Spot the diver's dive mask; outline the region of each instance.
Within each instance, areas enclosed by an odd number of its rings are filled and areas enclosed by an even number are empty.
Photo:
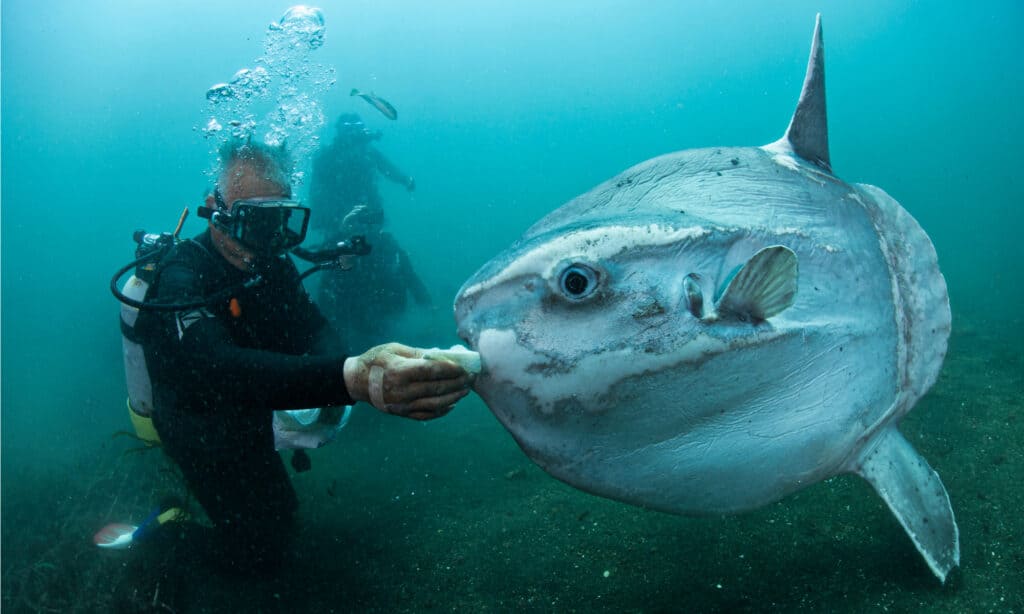
[[[383,134],[380,130],[369,130],[362,121],[349,121],[339,124],[338,129],[338,136],[353,142],[360,143],[368,143],[382,138]]]
[[[296,201],[282,199],[278,200],[256,200],[244,199],[235,201],[228,211],[219,190],[215,190],[215,197],[218,208],[212,209],[205,207],[199,209],[198,216],[209,219],[220,230],[244,246],[261,255],[277,256],[298,246],[305,239],[311,210]]]

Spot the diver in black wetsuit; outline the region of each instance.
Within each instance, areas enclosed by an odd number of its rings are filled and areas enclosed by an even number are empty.
[[[353,259],[351,267],[345,270],[336,269],[325,271],[321,276],[316,303],[324,315],[347,343],[356,347],[368,347],[384,341],[392,336],[395,322],[407,309],[409,296],[421,308],[431,307],[432,301],[428,290],[414,268],[410,257],[394,236],[379,224],[352,220],[361,214],[362,207],[357,207],[343,228],[348,236],[361,235],[372,248],[369,254]]]
[[[145,356],[151,367],[154,404],[153,422],[167,453],[181,469],[190,488],[213,522],[216,534],[214,555],[224,566],[241,571],[272,572],[280,565],[297,501],[282,461],[275,451],[271,410],[343,405],[366,400],[382,411],[424,421],[442,416],[467,392],[468,374],[451,362],[422,360],[422,351],[398,344],[381,345],[353,358],[345,356],[339,340],[301,286],[297,269],[285,252],[303,239],[309,211],[290,200],[289,163],[281,150],[250,143],[232,144],[221,151],[223,171],[202,215],[211,219],[209,229],[194,240],[178,243],[163,260],[147,300],[164,304],[186,304],[236,288],[229,296],[200,308],[174,312],[144,312],[137,326],[148,339]]]
[[[377,175],[382,176],[405,187],[411,193],[416,187],[414,178],[405,173],[386,157],[372,142],[380,138],[382,133],[368,130],[358,114],[346,113],[339,116],[334,140],[316,155],[313,164],[309,195],[310,207],[317,212],[316,227],[324,233],[326,242],[333,243],[342,239],[347,217],[358,207],[363,207],[359,215],[366,223],[382,225],[385,217],[380,193],[377,187]]]
[[[358,346],[378,343],[390,337],[392,322],[406,310],[408,294],[422,307],[431,305],[430,295],[414,268],[408,255],[390,232],[384,230],[386,218],[377,181],[378,175],[401,185],[411,192],[415,190],[415,180],[391,162],[373,143],[381,134],[368,130],[358,114],[346,113],[338,118],[335,139],[315,156],[310,182],[309,203],[315,214],[314,229],[322,233],[325,244],[332,245],[352,235],[364,235],[372,249],[370,253],[353,261],[351,270],[327,270],[321,276],[316,303],[347,344]]]

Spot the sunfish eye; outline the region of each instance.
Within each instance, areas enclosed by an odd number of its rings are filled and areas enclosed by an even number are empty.
[[[586,265],[578,264],[571,265],[562,272],[559,282],[559,288],[566,297],[573,300],[578,300],[583,299],[593,294],[597,287],[598,277],[596,271]]]

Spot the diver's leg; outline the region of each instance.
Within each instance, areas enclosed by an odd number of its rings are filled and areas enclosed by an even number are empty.
[[[193,450],[185,454],[179,450],[174,456],[182,470],[193,494],[203,507],[216,528],[216,537],[210,554],[215,564],[226,571],[263,575],[275,573],[281,565],[291,536],[298,499],[280,457],[272,447],[250,446],[221,450]]]

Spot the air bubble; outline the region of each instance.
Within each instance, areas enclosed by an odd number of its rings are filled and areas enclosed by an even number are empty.
[[[221,131],[223,127],[215,118],[210,118],[209,120],[203,129],[204,134],[207,138]]]
[[[230,99],[235,97],[235,93],[231,85],[226,83],[220,83],[212,86],[206,91],[206,99],[215,104],[219,103],[221,100]]]
[[[238,71],[230,81],[236,96],[246,98],[250,98],[263,96],[267,91],[271,81],[270,76],[265,68],[260,65],[253,69],[244,68]]]
[[[302,44],[311,49],[319,48],[323,44],[325,27],[324,17],[321,9],[298,4],[288,9],[277,23],[271,23],[268,29],[275,37],[281,32],[292,44]]]
[[[227,83],[217,83],[206,92],[211,119],[202,131],[207,138],[214,137],[210,150],[214,163],[208,175],[218,174],[217,150],[228,138],[249,139],[261,132],[265,143],[271,146],[287,144],[293,159],[300,165],[307,165],[318,145],[317,134],[326,122],[319,100],[336,81],[335,69],[311,61],[310,53],[323,45],[325,29],[323,12],[318,8],[300,5],[288,9],[278,21],[270,24],[263,42],[263,53],[247,67],[239,68]],[[305,173],[293,168],[293,179],[300,184]]]

